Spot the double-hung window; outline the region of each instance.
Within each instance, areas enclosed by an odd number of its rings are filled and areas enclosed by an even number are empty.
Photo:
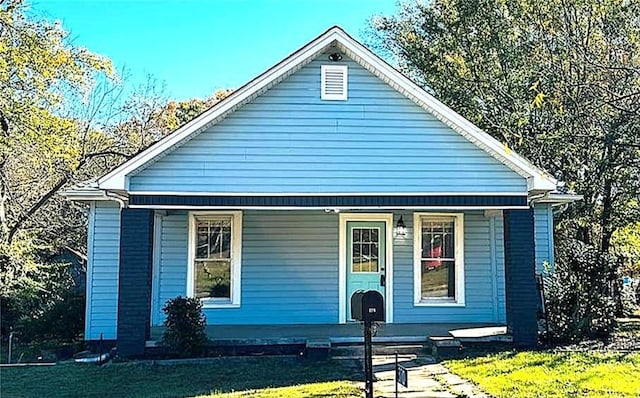
[[[464,247],[464,235],[463,214],[414,213],[414,304],[419,305],[464,305]]]
[[[238,306],[240,302],[241,231],[242,225],[242,212],[192,212],[190,216],[190,256],[188,289],[190,296],[200,298],[205,307],[230,306]]]

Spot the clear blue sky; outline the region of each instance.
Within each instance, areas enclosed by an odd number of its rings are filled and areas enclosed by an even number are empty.
[[[71,33],[74,43],[110,58],[118,68],[126,66],[132,74],[132,83],[140,83],[148,73],[166,84],[166,93],[170,98],[181,99],[207,96],[220,88],[237,88],[315,37],[333,25],[339,25],[361,41],[370,18],[375,15],[387,15],[395,12],[397,0],[268,0],[163,1],[157,0],[135,1],[113,0],[109,1],[87,0],[60,1],[48,0],[31,0],[32,10],[51,20],[60,20],[64,28]]]

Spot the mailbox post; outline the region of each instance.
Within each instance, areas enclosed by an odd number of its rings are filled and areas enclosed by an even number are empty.
[[[381,294],[377,291],[373,290],[365,291],[360,290],[353,293],[351,300],[351,313],[353,319],[363,322],[364,328],[364,357],[365,379],[365,398],[373,398],[373,376],[372,353],[372,326],[373,322],[385,322],[384,300]]]

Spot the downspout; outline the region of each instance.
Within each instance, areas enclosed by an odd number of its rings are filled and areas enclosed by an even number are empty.
[[[120,207],[120,209],[126,208],[127,207],[127,203],[125,202],[126,198],[114,192],[107,190],[104,191],[105,196],[114,200],[119,203]]]
[[[542,199],[548,196],[549,192],[545,192],[545,193],[534,195],[528,198],[529,205],[532,206],[541,199]]]

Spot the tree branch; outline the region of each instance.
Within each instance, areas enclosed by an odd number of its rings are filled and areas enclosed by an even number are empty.
[[[69,181],[69,177],[67,175],[61,179],[46,193],[33,205],[24,213],[22,214],[10,229],[7,238],[7,243],[11,243],[15,235],[23,224],[35,213]]]

